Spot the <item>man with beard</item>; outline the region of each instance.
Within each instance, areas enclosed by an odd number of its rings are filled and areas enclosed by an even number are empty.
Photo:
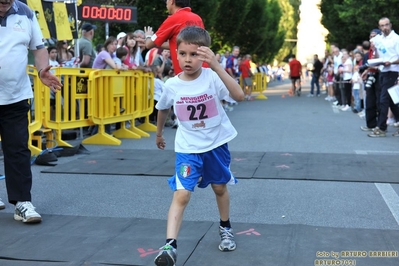
[[[372,132],[367,135],[370,137],[386,137],[388,110],[390,108],[397,122],[399,119],[399,107],[392,100],[388,92],[388,89],[395,85],[398,79],[399,71],[399,36],[392,29],[392,25],[387,17],[379,19],[379,27],[382,32],[381,36],[378,35],[371,40],[375,45],[378,58],[382,59],[382,67],[379,78],[381,91],[380,94],[380,110],[376,128],[374,128]]]

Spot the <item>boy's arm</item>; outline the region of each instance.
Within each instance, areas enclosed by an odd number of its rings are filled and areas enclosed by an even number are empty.
[[[157,119],[156,141],[156,144],[158,148],[163,150],[164,149],[166,145],[165,141],[163,137],[163,131],[167,116],[168,116],[170,109],[165,109],[167,110],[158,110]]]
[[[120,69],[120,68],[110,56],[109,58],[105,58],[104,60],[111,68],[116,69]]]
[[[236,101],[243,101],[244,99],[244,93],[240,86],[235,79],[228,74],[222,67],[217,60],[214,53],[213,52],[209,47],[202,46],[198,48],[198,53],[200,60],[205,61],[210,66],[213,71],[217,73],[217,74],[230,92],[230,96]]]

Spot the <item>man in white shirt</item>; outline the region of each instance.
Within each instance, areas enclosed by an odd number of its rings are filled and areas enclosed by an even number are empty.
[[[31,170],[31,153],[28,147],[29,134],[28,125],[28,112],[30,108],[29,99],[33,98],[31,83],[26,71],[26,67],[28,63],[28,48],[32,51],[35,59],[35,65],[38,70],[38,76],[42,83],[49,87],[54,92],[60,90],[62,85],[56,77],[50,73],[48,52],[44,45],[41,30],[34,12],[26,5],[19,1],[12,0],[0,3],[0,34],[1,38],[0,45],[0,133],[4,157],[4,165],[8,202],[15,205],[14,214],[14,219],[26,223],[34,223],[41,222],[42,218],[36,211],[31,202],[32,175]],[[0,209],[5,207],[0,198]]]
[[[399,121],[399,109],[398,105],[394,104],[387,90],[396,84],[399,74],[399,35],[395,33],[389,19],[384,17],[379,20],[379,27],[383,34],[370,40],[374,42],[377,52],[378,58],[381,58],[383,63],[380,68],[380,87],[381,91],[380,96],[380,107],[378,120],[376,129],[375,127],[372,132],[367,135],[370,137],[385,137],[386,135],[388,111],[390,107],[396,121]],[[393,136],[399,135],[397,131]]]

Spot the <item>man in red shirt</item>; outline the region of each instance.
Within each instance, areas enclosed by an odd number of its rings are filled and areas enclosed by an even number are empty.
[[[169,49],[171,54],[171,58],[173,63],[175,74],[182,72],[177,59],[177,47],[176,38],[180,31],[184,28],[188,26],[198,26],[204,29],[204,25],[201,17],[191,11],[190,4],[190,0],[165,0],[168,11],[170,15],[161,25],[155,34],[153,32],[152,27],[145,27],[146,48],[150,49],[154,47],[161,47],[165,49]]]
[[[252,78],[253,74],[252,74],[250,62],[251,61],[251,57],[248,53],[246,56],[245,54],[244,60],[239,67],[239,71],[240,70],[243,82],[245,97],[246,100],[252,100],[251,96],[252,90]]]
[[[301,91],[300,84],[298,90],[297,92],[296,90],[297,81],[299,81],[299,85],[302,75],[302,67],[301,63],[297,60],[295,55],[292,55],[291,59],[289,63],[290,71],[290,76],[292,84],[293,90],[292,92],[294,96],[296,92],[299,97],[300,95]]]

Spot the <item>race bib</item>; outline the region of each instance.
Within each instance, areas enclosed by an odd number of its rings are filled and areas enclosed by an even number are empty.
[[[181,125],[188,130],[201,130],[211,128],[220,125],[222,119],[218,110],[218,104],[220,104],[218,98],[214,95],[206,94],[195,96],[180,96],[175,105],[175,112],[179,120]]]

